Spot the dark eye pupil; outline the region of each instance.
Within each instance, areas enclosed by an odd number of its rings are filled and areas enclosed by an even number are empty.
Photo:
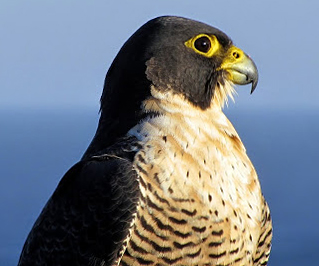
[[[207,53],[211,47],[211,43],[208,37],[204,36],[199,38],[195,41],[194,45],[196,49],[204,53]]]

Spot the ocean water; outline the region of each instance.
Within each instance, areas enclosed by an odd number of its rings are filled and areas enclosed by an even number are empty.
[[[227,111],[228,116],[233,123],[245,145],[249,156],[253,162],[258,173],[264,194],[271,208],[274,230],[273,243],[269,266],[298,266],[303,265],[312,266],[319,265],[316,256],[319,251],[319,170],[319,111],[281,110],[252,110],[248,111],[232,109]],[[0,218],[0,265],[16,266],[21,249],[29,231],[44,205],[54,190],[63,174],[75,163],[79,160],[92,138],[96,129],[98,118],[97,112],[93,110],[57,110],[51,111],[35,110],[31,111],[21,110],[1,110],[0,115]]]

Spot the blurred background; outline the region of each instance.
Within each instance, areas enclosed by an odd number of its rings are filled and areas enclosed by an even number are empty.
[[[319,265],[316,256],[319,249],[319,198],[318,194],[319,178],[318,170],[319,158],[319,91],[317,84],[319,64],[318,1],[245,1],[214,1],[210,0],[194,1],[112,1],[72,1],[0,0],[0,218],[0,265],[16,265],[24,242],[35,220],[65,172],[79,160],[94,135],[99,117],[99,100],[103,86],[105,74],[113,59],[124,42],[133,32],[148,20],[161,15],[178,15],[201,21],[219,28],[229,35],[237,46],[241,48],[253,58],[259,70],[260,78],[259,84],[253,95],[249,94],[249,87],[238,87],[235,105],[232,101],[225,111],[239,133],[258,172],[264,193],[272,212],[274,231],[273,246],[269,266]]]

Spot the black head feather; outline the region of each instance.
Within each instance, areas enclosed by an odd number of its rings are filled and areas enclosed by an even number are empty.
[[[220,44],[226,49],[233,44],[231,40],[221,31],[203,23],[180,17],[165,16],[153,19],[145,24],[132,35],[123,46],[114,60],[106,76],[104,88],[101,100],[101,117],[96,135],[85,155],[92,154],[104,148],[113,142],[115,138],[122,136],[144,116],[140,108],[143,100],[150,96],[150,88],[152,84],[159,90],[172,90],[176,93],[182,94],[190,102],[203,109],[209,107],[217,80],[216,69],[222,61],[219,57],[202,59],[204,57],[185,46],[185,42],[191,38],[201,33],[216,36]]]

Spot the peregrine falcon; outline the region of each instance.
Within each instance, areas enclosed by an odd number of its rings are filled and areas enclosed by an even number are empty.
[[[101,101],[101,115],[96,135],[81,160],[66,173],[36,221],[24,245],[18,265],[99,265],[122,266],[203,265],[207,266],[228,265],[267,265],[271,245],[272,227],[269,208],[262,194],[257,174],[235,129],[222,111],[224,104],[234,91],[234,84],[240,85],[251,84],[253,93],[258,81],[258,70],[251,58],[240,49],[236,47],[228,36],[219,30],[203,23],[180,17],[167,16],[156,18],[146,23],[129,38],[118,53],[107,73]]]

